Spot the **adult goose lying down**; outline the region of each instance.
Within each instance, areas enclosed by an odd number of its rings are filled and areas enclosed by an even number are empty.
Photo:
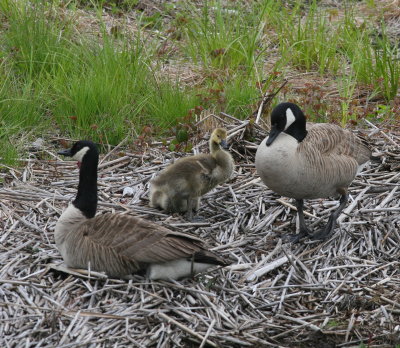
[[[74,268],[89,268],[95,271],[104,271],[108,276],[118,278],[128,278],[135,273],[145,273],[151,279],[177,279],[204,271],[213,266],[219,265],[223,266],[227,264],[224,260],[214,253],[204,248],[202,239],[187,234],[175,232],[152,222],[139,218],[127,215],[107,213],[96,216],[97,200],[97,172],[99,155],[96,145],[89,141],[78,141],[69,149],[60,151],[59,154],[71,157],[77,161],[80,168],[78,190],[76,198],[61,215],[55,227],[55,242],[67,266]]]
[[[255,160],[256,168],[263,182],[272,190],[280,195],[295,198],[299,219],[300,233],[292,239],[295,243],[305,236],[310,236],[314,239],[325,239],[333,232],[337,219],[347,202],[348,198],[348,187],[366,162],[371,158],[371,151],[365,140],[336,125],[330,124],[306,124],[306,119],[301,109],[293,103],[281,103],[274,108],[271,115],[271,131],[268,137],[264,139],[258,147]],[[330,216],[327,225],[312,235],[311,231],[307,228],[304,219],[303,209],[304,199],[326,198],[340,196],[340,205]]]
[[[210,154],[200,154],[179,159],[174,163],[170,165],[151,181],[150,188],[150,206],[162,209],[171,213],[187,213],[187,218],[192,220],[193,210],[198,211],[200,203],[200,197],[218,185],[229,179],[233,171],[234,164],[233,159],[229,152],[223,149],[227,147],[226,143],[227,133],[225,129],[221,128],[216,128],[212,133],[210,137],[209,144]]]

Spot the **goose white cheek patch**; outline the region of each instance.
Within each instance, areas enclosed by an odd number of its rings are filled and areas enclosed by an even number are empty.
[[[87,146],[85,146],[74,155],[72,157],[73,159],[78,161],[78,163],[81,163],[84,156],[87,152],[89,149],[89,147]]]
[[[286,123],[285,130],[287,130],[296,120],[296,119],[291,109],[289,107],[286,111]]]

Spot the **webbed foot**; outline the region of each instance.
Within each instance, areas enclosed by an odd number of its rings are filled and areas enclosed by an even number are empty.
[[[321,229],[317,232],[313,234],[310,238],[313,240],[322,240],[322,241],[326,240],[328,236],[329,236],[333,233],[336,223],[336,217],[332,216],[331,215],[326,226]]]
[[[283,240],[293,244],[297,244],[299,241],[305,237],[309,237],[311,234],[311,232],[306,228],[307,229],[300,230],[298,234],[288,234],[284,236]]]
[[[207,219],[203,216],[199,215],[196,215],[192,217],[191,222],[205,222],[206,220]]]

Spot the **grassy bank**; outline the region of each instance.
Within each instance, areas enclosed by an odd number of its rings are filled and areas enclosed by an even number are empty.
[[[201,7],[189,2],[163,4],[158,10],[138,9],[135,1],[54,1],[0,0],[1,21],[0,52],[0,156],[7,164],[20,153],[28,141],[46,132],[74,138],[90,138],[96,141],[116,144],[128,135],[133,140],[140,135],[145,125],[152,125],[151,132],[160,137],[170,133],[170,128],[194,113],[190,110],[210,109],[216,112],[223,111],[242,118],[249,116],[264,93],[272,90],[291,72],[313,72],[336,85],[335,98],[328,99],[318,85],[307,86],[303,92],[287,89],[284,97],[295,100],[304,106],[311,117],[317,120],[328,120],[346,123],[359,118],[380,116],[385,119],[394,118],[400,71],[397,45],[388,32],[382,7],[373,1],[346,2],[339,8],[329,8],[318,2],[292,1],[285,3],[269,0],[242,2],[205,1]],[[189,83],[182,78],[182,67],[188,67],[194,77]],[[362,107],[372,101],[375,108]],[[363,99],[354,98],[362,91]]]

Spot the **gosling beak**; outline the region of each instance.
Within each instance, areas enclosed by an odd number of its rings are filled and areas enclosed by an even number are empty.
[[[281,132],[280,129],[279,131],[275,125],[273,125],[270,132],[269,136],[266,142],[266,145],[269,146],[271,145]]]
[[[228,149],[228,145],[226,141],[227,140],[221,140],[220,144],[223,149]]]
[[[71,149],[65,149],[57,152],[59,153],[57,154],[70,157],[72,156]]]

